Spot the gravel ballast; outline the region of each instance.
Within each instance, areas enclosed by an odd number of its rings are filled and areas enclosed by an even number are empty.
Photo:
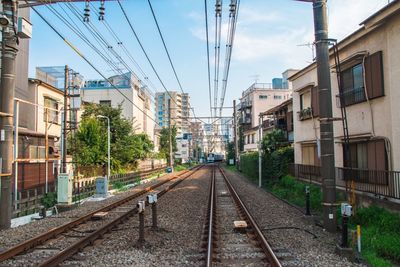
[[[51,216],[41,220],[33,221],[28,224],[5,230],[0,230],[0,252],[5,250],[35,236],[45,233],[49,230],[67,223],[95,210],[112,203],[124,198],[137,192],[144,188],[168,178],[173,174],[168,174],[152,180],[146,183],[144,183],[124,192],[118,193],[111,197],[101,201],[87,201],[78,206],[68,211],[62,212],[57,215]]]
[[[278,250],[283,249],[289,251],[296,260],[298,266],[363,266],[359,264],[352,263],[334,253],[335,247],[338,242],[339,235],[326,232],[322,228],[315,225],[303,215],[300,211],[275,197],[269,193],[253,184],[245,177],[238,173],[227,170],[225,172],[240,196],[256,220],[273,249]],[[301,229],[286,229],[283,227],[295,227]],[[313,233],[317,238],[312,235]]]
[[[182,182],[159,199],[157,203],[159,229],[155,230],[151,229],[151,206],[146,207],[145,214],[145,243],[141,246],[137,243],[138,237],[138,215],[133,217],[99,242],[94,246],[88,247],[82,252],[73,257],[71,260],[64,262],[63,266],[188,266],[199,265],[197,259],[201,258],[200,249],[204,223],[207,207],[210,173],[205,167]]]

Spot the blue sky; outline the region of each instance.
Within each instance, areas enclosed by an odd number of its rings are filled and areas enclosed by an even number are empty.
[[[280,77],[282,72],[289,68],[304,68],[312,58],[311,50],[305,46],[299,46],[313,41],[313,25],[311,4],[286,0],[242,0],[233,51],[230,73],[225,101],[226,105],[231,106],[232,100],[240,97],[241,92],[250,86],[258,75],[258,82],[271,82],[273,77]],[[205,34],[204,0],[151,0],[177,72],[185,91],[191,95],[191,102],[198,116],[209,116],[207,65]],[[98,74],[68,47],[37,15],[32,12],[33,34],[30,50],[30,76],[34,76],[35,66],[68,65],[89,79],[100,78]],[[126,0],[122,2],[148,54],[168,90],[179,90],[160,40],[146,0]],[[330,37],[341,39],[358,28],[361,21],[387,4],[388,0],[328,0]],[[116,2],[106,2],[106,19],[143,70],[157,91],[164,91],[133,36]],[[115,74],[102,60],[52,13],[45,7],[38,7],[39,11],[70,41],[108,77]],[[102,23],[97,20],[97,16],[93,10],[91,21],[138,75],[143,78],[138,70],[124,54]],[[210,59],[213,64],[214,46],[214,1],[209,1]],[[228,11],[228,0],[224,0],[222,46],[225,48]],[[72,16],[72,12],[63,5],[52,5],[66,18],[63,8]],[[75,17],[74,22],[83,30],[84,25]],[[79,10],[83,15],[83,4],[74,4]],[[226,53],[222,50],[222,63]],[[93,3],[98,8],[99,2]],[[93,39],[93,44],[100,46]],[[232,112],[226,110],[226,115]],[[86,30],[85,35],[90,36]]]

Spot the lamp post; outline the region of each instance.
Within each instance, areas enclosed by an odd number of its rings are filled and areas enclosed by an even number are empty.
[[[97,118],[100,118],[107,119],[107,125],[108,141],[107,145],[108,155],[108,161],[107,176],[105,182],[105,186],[108,193],[108,181],[110,177],[110,121],[109,117],[101,115],[97,115]]]

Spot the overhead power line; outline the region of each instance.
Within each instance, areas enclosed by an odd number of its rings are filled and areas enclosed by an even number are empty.
[[[162,33],[152,5],[150,0],[148,0],[148,3],[154,20],[157,27],[158,32],[162,41],[165,51],[169,60],[170,65],[174,73],[174,74],[179,86],[182,93],[185,94],[185,93],[182,86],[177,74],[176,70],[173,63],[165,41]],[[190,107],[190,108],[192,111],[194,117],[196,118],[195,111],[194,113],[194,108]],[[190,106],[190,103],[187,104]]]
[[[226,93],[227,84],[229,75],[230,67],[232,52],[234,41],[239,10],[240,4],[240,0],[231,0],[230,9],[229,22],[227,39],[226,50],[225,54],[226,52],[224,71],[222,83],[222,89],[220,107],[220,115],[221,115]]]
[[[205,18],[206,33],[207,49],[207,58],[208,74],[208,78],[209,96],[210,114],[211,117],[212,115],[212,104],[211,85],[211,80],[210,61],[209,42],[208,19],[208,15],[207,0],[204,0]]]
[[[118,87],[114,85],[114,83],[103,74],[98,68],[79,51],[73,44],[69,41],[51,24],[36,8],[32,6],[32,10],[53,30],[73,51],[77,54],[87,63],[104,79],[109,82],[111,86],[115,89],[126,99],[146,116],[156,123],[158,125],[159,125],[157,121],[156,121],[140,108],[133,102],[124,94],[121,91]]]
[[[216,109],[218,102],[218,97],[219,79],[220,57],[220,50],[221,36],[222,14],[222,0],[216,0],[215,9],[215,44],[214,48],[215,52],[214,57],[214,108],[215,106],[214,114],[216,117]]]

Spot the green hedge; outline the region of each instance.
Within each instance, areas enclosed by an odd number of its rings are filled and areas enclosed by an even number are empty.
[[[251,153],[247,153],[240,156],[240,162],[241,170],[246,176],[252,180],[257,180],[258,178],[258,152],[249,152]]]
[[[262,159],[263,173],[263,181],[275,179],[279,179],[287,175],[288,171],[288,164],[294,162],[294,151],[292,147],[289,146],[287,147],[280,148],[270,154],[264,154]],[[258,180],[258,152],[249,152],[251,153],[242,154],[240,158],[240,164],[242,172],[248,177],[253,180]]]

